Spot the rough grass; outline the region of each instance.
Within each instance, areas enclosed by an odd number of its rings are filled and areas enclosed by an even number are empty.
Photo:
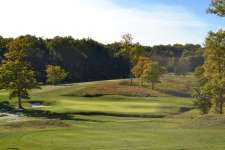
[[[48,128],[59,128],[70,127],[70,125],[69,124],[59,120],[26,120],[28,121],[24,121],[12,122],[4,124],[5,127],[8,128],[19,128],[17,129],[22,128],[41,128],[39,129]]]
[[[209,115],[205,115],[198,117],[194,119],[190,122],[184,125],[184,127],[193,128],[213,128],[211,129],[220,128],[225,128],[225,117],[224,115],[220,115],[210,114]]]
[[[140,85],[140,81],[137,79],[134,80],[132,85],[130,85],[130,81],[128,80],[121,80],[105,82],[101,82],[94,84],[87,84],[64,95],[67,96],[73,96],[94,97],[99,97],[105,95],[113,95],[130,96],[143,97],[147,97],[152,96],[150,97],[165,96],[172,96],[187,97],[191,97],[192,90],[194,82],[194,78],[192,75],[180,76],[176,76],[172,74],[169,74],[164,76],[154,90],[151,89],[151,85],[149,83],[145,83],[143,86]]]
[[[194,86],[196,81],[195,80],[194,76],[192,74],[188,75],[179,76],[172,74],[168,74],[170,75],[167,75],[162,78],[162,82],[158,85],[157,89],[161,92],[170,95],[180,97],[191,97],[193,90],[193,86]]]
[[[140,87],[138,86],[129,86],[129,81],[116,81],[118,82],[113,81],[115,82],[101,83],[100,83],[93,85],[89,85],[85,86],[82,88],[67,94],[67,95],[64,96],[73,96],[92,97],[97,97],[105,95],[113,95],[130,96],[145,97],[150,96],[154,96],[154,93],[151,93],[149,89]],[[120,84],[124,82],[128,83],[127,84],[127,85]]]

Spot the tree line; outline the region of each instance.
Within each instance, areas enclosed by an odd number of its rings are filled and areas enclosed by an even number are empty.
[[[183,74],[194,71],[195,68],[203,63],[202,48],[200,45],[189,44],[183,45],[179,44],[171,45],[160,45],[151,47],[143,46],[137,43],[128,43],[131,41],[123,41],[105,45],[90,39],[83,39],[79,40],[71,37],[60,37],[58,36],[51,39],[45,39],[29,35],[25,35],[17,38],[6,38],[0,37],[0,59],[3,60],[5,54],[9,49],[10,45],[14,45],[28,52],[26,59],[29,62],[36,73],[37,79],[40,82],[47,83],[46,67],[49,65],[61,66],[68,74],[64,82],[75,82],[121,78],[126,78],[130,76],[130,72],[131,66],[138,60],[129,60],[131,55],[135,55],[143,50],[144,56],[148,57],[162,65],[170,72],[174,72],[178,74]],[[132,49],[129,53],[125,50]]]
[[[2,59],[4,59],[4,54],[8,52],[12,44],[16,49],[22,49],[27,52],[26,60],[29,62],[36,73],[37,80],[40,82],[46,83],[47,81],[46,69],[48,65],[60,66],[62,68],[68,73],[67,77],[64,82],[75,82],[96,80],[100,80],[118,78],[126,78],[129,71],[128,68],[128,62],[123,58],[119,56],[115,56],[111,50],[107,46],[97,42],[91,39],[76,40],[71,37],[56,37],[52,39],[45,39],[29,35],[25,35],[14,39],[10,38],[0,38],[0,54]]]

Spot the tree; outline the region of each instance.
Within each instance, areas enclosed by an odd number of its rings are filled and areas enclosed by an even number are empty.
[[[132,85],[132,81],[133,79],[131,71],[132,65],[131,53],[132,47],[132,42],[133,38],[132,35],[128,33],[129,34],[122,35],[122,40],[121,42],[122,46],[122,50],[119,52],[123,54],[121,55],[125,55],[129,62],[130,76],[130,85]]]
[[[60,66],[48,65],[46,71],[47,73],[47,77],[48,83],[53,84],[57,84],[64,80],[67,76],[67,74],[64,69],[63,70]]]
[[[194,103],[201,109],[203,113],[208,113],[212,105],[216,106],[215,107],[215,111],[220,114],[224,113],[223,112],[223,108],[225,99],[225,32],[224,30],[220,30],[216,33],[210,32],[207,38],[206,39],[205,44],[204,57],[205,61],[203,65],[197,69],[195,74],[198,80],[197,85],[197,86],[194,91],[194,95],[197,99],[198,100]],[[225,1],[223,0],[212,0],[212,2],[208,10],[208,12],[216,14],[224,18],[225,14]]]
[[[207,85],[208,80],[207,79],[204,75],[204,68],[201,66],[196,69],[194,75],[195,75],[197,79],[197,83],[195,89],[194,87],[193,96],[197,99],[194,101],[194,105],[198,107],[201,111],[204,114],[208,114],[212,106],[211,94],[210,90]]]
[[[146,57],[140,56],[136,64],[132,69],[132,74],[133,74],[135,78],[141,78],[141,86],[142,84],[143,86],[143,78],[140,77],[142,77],[143,73],[144,73],[145,65],[150,64],[148,63],[152,63],[151,62],[150,58]]]
[[[35,78],[35,74],[32,70],[29,64],[25,61],[26,53],[24,50],[19,50],[16,48],[18,50],[10,49],[5,55],[5,59],[1,65],[0,68],[0,88],[2,89],[6,89],[10,91],[9,99],[16,97],[18,98],[18,107],[19,109],[23,109],[22,103],[22,99],[29,99],[29,90],[33,89],[34,88],[38,88],[38,85]],[[13,42],[9,45],[13,48],[16,44],[17,43]]]
[[[211,89],[212,95],[212,97],[215,102],[216,108],[216,112],[222,114],[223,112],[223,106],[225,99],[225,41],[225,32],[224,30],[220,30],[216,33],[210,32],[209,35],[206,40],[205,45],[205,49],[204,54],[205,62],[203,66],[205,73],[204,71],[204,76],[208,79],[207,86]]]
[[[206,38],[204,54],[205,61],[202,67],[202,71],[201,76],[197,78],[200,79],[205,79],[199,81],[204,81],[204,83],[199,85],[201,86],[198,89],[199,91],[208,97],[210,97],[210,99],[213,103],[215,107],[215,111],[220,114],[224,113],[223,112],[223,108],[225,99],[225,41],[225,32],[224,30],[220,30],[216,33],[210,32],[208,37]]]
[[[127,57],[128,60],[130,65],[129,67],[130,69],[130,82],[131,80],[130,84],[132,85],[133,78],[132,75],[132,70],[133,66],[137,63],[138,59],[141,55],[143,55],[144,50],[142,46],[138,43],[134,44],[132,42],[133,39],[131,34],[126,34],[122,36],[122,42],[121,40],[122,48],[120,52],[123,56],[124,54],[126,58]]]
[[[190,72],[190,60],[189,62],[188,58],[184,57],[180,57],[177,64],[176,65],[176,72],[175,73],[179,75],[184,75],[189,72]]]
[[[28,35],[23,35],[25,36],[20,36],[17,38],[12,40],[14,44],[10,44],[9,48],[11,49],[18,50],[24,50],[26,54],[26,56],[25,60],[29,63],[36,75],[36,77],[39,82],[43,82],[46,80],[45,69],[46,64],[48,64],[50,60],[49,51],[48,53],[46,42],[42,38],[38,38],[34,36]]]
[[[208,10],[209,13],[212,13],[217,15],[223,17],[225,16],[225,0],[212,0],[212,1]]]
[[[212,105],[212,100],[211,102],[210,95],[209,96],[208,92],[204,92],[207,91],[202,89],[197,88],[195,89],[194,90],[193,98],[194,97],[197,99],[194,101],[194,105],[198,107],[201,110],[202,114],[208,114],[210,110]]]
[[[158,45],[151,47],[145,47],[145,54],[150,57],[151,57],[152,60],[155,61],[159,62],[159,64],[167,68],[168,71],[176,73],[181,72],[185,73],[194,71],[196,68],[197,67],[203,64],[203,57],[202,52],[201,54],[202,49],[201,45],[195,44],[184,44],[186,45],[179,44],[175,44],[173,45]]]
[[[133,38],[131,34],[129,33],[122,35],[122,43],[124,43],[124,45],[128,46],[132,45]]]
[[[160,82],[160,77],[167,72],[166,71],[166,70],[163,66],[162,68],[158,62],[153,62],[145,64],[143,74],[142,73],[142,78],[146,81],[147,81],[151,82],[152,86],[152,89],[154,89],[156,83]]]

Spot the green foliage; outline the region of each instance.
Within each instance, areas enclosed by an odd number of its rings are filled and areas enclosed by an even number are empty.
[[[200,45],[187,44],[185,45],[178,44],[172,45],[160,45],[151,47],[143,46],[138,43],[132,43],[132,36],[129,34],[123,37],[123,41],[105,45],[90,39],[83,39],[79,40],[71,37],[61,37],[57,36],[51,39],[45,39],[29,35],[21,36],[15,39],[0,37],[0,60],[2,60],[6,51],[10,48],[6,45],[13,41],[17,41],[17,47],[27,52],[26,60],[31,66],[35,72],[38,81],[44,83],[47,81],[46,77],[46,66],[50,64],[62,66],[61,67],[69,72],[68,76],[64,82],[72,82],[110,79],[123,78],[128,78],[131,74],[131,70],[136,64],[140,56],[148,57],[155,61],[159,62],[159,64],[167,68],[168,72],[177,72],[175,73],[183,72],[185,73],[193,71],[196,67],[202,64],[203,60]]]
[[[198,80],[198,84],[194,90],[193,96],[198,99],[195,101],[195,105],[199,107],[203,114],[207,114],[213,105],[215,106],[215,111],[218,113],[222,114],[223,112],[223,108],[225,100],[225,42],[224,44],[225,38],[225,32],[224,30],[220,30],[216,33],[210,32],[207,38],[206,38],[204,54],[205,61],[203,65],[197,69],[195,74]],[[216,14],[224,18],[225,14],[225,1],[223,0],[212,0],[211,4],[208,10],[208,12]]]
[[[26,52],[18,47],[17,42],[13,42],[11,43],[10,44],[10,48],[15,48],[15,51],[14,49],[10,49],[5,55],[5,59],[1,65],[0,68],[0,88],[2,89],[6,89],[10,91],[10,99],[16,97],[18,97],[18,107],[22,109],[21,98],[26,99],[30,98],[29,97],[29,91],[33,88],[37,88],[38,86],[35,78],[35,74],[32,70],[30,66],[26,61],[25,63]]]
[[[205,42],[206,47],[204,52],[205,62],[203,66],[205,71],[204,75],[208,80],[207,84],[206,84],[210,90],[212,94],[212,98],[215,102],[216,108],[216,112],[221,113],[223,113],[223,106],[225,98],[225,42],[224,44],[225,38],[225,30],[221,30],[216,33],[209,33],[209,35]]]
[[[196,79],[197,77],[197,82],[196,86],[193,91],[193,97],[197,98],[196,99],[194,102],[194,105],[198,107],[201,111],[204,114],[208,114],[211,108],[213,103],[212,102],[211,97],[211,93],[207,86],[204,85],[206,85],[208,81],[206,77],[205,79],[204,72],[204,68],[202,67],[200,67],[196,69],[195,74]]]
[[[15,43],[13,44],[8,44],[8,49],[19,50],[24,50],[26,54],[26,58],[25,59],[31,66],[35,72],[36,73],[36,77],[38,81],[43,82],[45,81],[45,64],[50,62],[50,58],[51,58],[47,49],[46,43],[45,42],[42,38],[38,38],[34,36],[28,35],[24,35],[26,36],[20,36],[17,38],[12,40],[12,43]]]
[[[8,43],[9,43],[14,39],[8,38],[3,38],[1,35],[0,37],[0,55],[3,56],[7,48]]]
[[[63,70],[60,66],[48,65],[46,70],[47,74],[48,83],[53,84],[58,84],[62,81],[67,77],[67,74],[64,69]]]
[[[51,63],[46,62],[46,65],[50,64],[59,65],[64,69],[69,72],[68,76],[66,79],[67,82],[87,81],[94,80],[103,80],[115,78],[122,78],[127,77],[129,71],[129,65],[125,59],[121,57],[114,56],[113,51],[109,48],[102,44],[95,41],[91,39],[87,39],[77,40],[70,37],[56,37],[52,39],[49,39],[47,42],[49,53],[50,53]]]
[[[179,59],[177,64],[176,65],[176,69],[175,73],[179,75],[184,75],[189,72],[190,68],[189,69],[190,65],[189,63],[191,62],[185,57],[180,57],[180,59]]]
[[[210,110],[212,105],[212,100],[211,102],[210,95],[208,93],[204,92],[205,91],[201,89],[201,90],[196,88],[194,91],[194,92],[193,96],[197,99],[194,101],[194,105],[198,107],[201,111],[203,114],[208,114]]]
[[[121,41],[122,47],[120,51],[121,54],[126,56],[126,58],[127,56],[130,63],[131,67],[137,63],[139,57],[143,55],[144,51],[143,45],[142,47],[139,43],[133,44],[132,42],[133,38],[131,34],[126,34],[122,36],[122,39],[124,40]]]
[[[122,45],[120,52],[119,50],[119,54],[121,55],[126,57],[129,63],[130,77],[130,85],[132,85],[133,79],[132,74],[132,70],[133,66],[137,63],[138,59],[141,55],[143,55],[144,50],[143,45],[142,47],[139,43],[133,44],[132,42],[133,38],[131,34],[126,34],[122,36],[121,46]]]
[[[155,62],[151,62],[144,65],[144,70],[142,76],[142,78],[146,81],[148,81],[152,83],[152,89],[154,89],[154,87],[155,83],[160,82],[160,77],[164,74],[166,73],[166,69],[159,64],[160,63]]]
[[[145,49],[147,57],[148,56],[150,56],[153,61],[155,61],[159,62],[159,64],[167,68],[168,71],[171,72],[179,74],[185,74],[189,72],[193,72],[196,68],[197,67],[203,64],[203,60],[202,49],[200,45],[188,44],[183,45],[179,44],[176,44],[172,45],[158,45],[151,47],[146,47]]]
[[[205,56],[205,62],[201,69],[199,70],[198,71],[197,76],[199,80],[199,87],[198,85],[197,89],[199,92],[200,102],[202,98],[203,97],[207,104],[209,100],[207,99],[211,98],[210,99],[213,103],[215,107],[215,111],[218,113],[222,114],[223,112],[223,107],[225,99],[225,42],[224,44],[225,38],[225,31],[221,30],[220,30],[216,33],[210,32],[209,35],[206,40],[205,45],[204,58]]]
[[[211,4],[208,10],[208,12],[215,14],[219,16],[224,17],[225,15],[225,0],[212,0]]]

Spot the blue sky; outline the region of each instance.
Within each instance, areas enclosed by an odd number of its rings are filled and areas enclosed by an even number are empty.
[[[216,31],[221,28],[225,27],[225,19],[205,12],[211,0],[0,0],[0,16],[1,20],[0,29],[0,35],[7,37],[15,37],[26,34],[30,34],[46,38],[51,38],[58,35],[61,36],[72,36],[79,39],[89,37],[106,44],[121,40],[121,35],[128,33],[132,33],[135,42],[139,42],[144,45],[172,44],[179,43],[190,43],[203,44],[206,36],[209,31]]]
[[[224,28],[225,26],[225,19],[222,18],[211,14],[206,13],[211,0],[114,0],[114,2],[118,5],[122,7],[134,8],[141,9],[150,9],[158,5],[165,5],[173,7],[178,7],[182,8],[186,10],[193,15],[194,15],[200,18],[209,24],[210,26],[209,30],[218,30],[218,28]]]

